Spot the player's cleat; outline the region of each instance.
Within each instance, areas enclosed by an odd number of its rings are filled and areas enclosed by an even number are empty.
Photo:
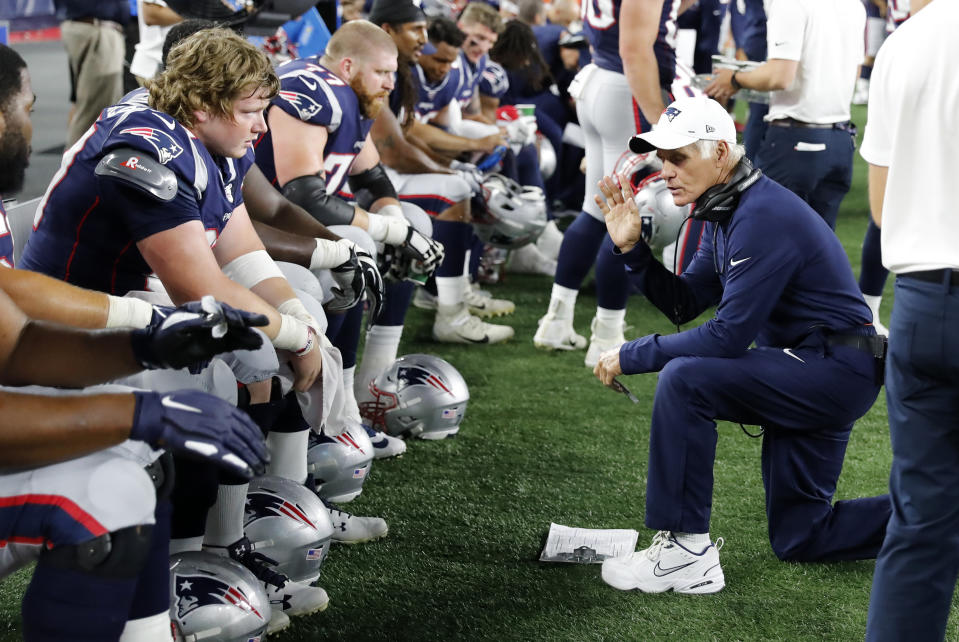
[[[509,300],[493,298],[491,294],[477,289],[470,285],[464,293],[464,300],[468,307],[471,314],[477,317],[484,318],[495,317],[512,314],[515,310],[515,304]]]
[[[416,287],[412,303],[417,308],[429,310],[434,310],[438,307],[437,296],[430,293],[423,287]]]
[[[531,243],[520,248],[510,251],[506,266],[508,272],[516,274],[540,274],[550,276],[555,276],[557,261],[548,257],[540,250],[536,244]]]
[[[556,299],[552,299],[547,314],[538,321],[538,328],[533,339],[534,345],[539,348],[554,350],[580,350],[588,347],[585,337],[576,333],[573,327],[572,310],[567,310],[567,305]]]
[[[288,615],[281,610],[275,610],[271,608],[270,620],[266,631],[269,636],[287,628],[290,624],[290,619]]]
[[[204,549],[218,554],[227,556],[247,568],[261,583],[269,599],[272,612],[283,612],[288,616],[297,616],[324,610],[330,601],[325,590],[305,583],[292,581],[285,575],[274,570],[276,561],[260,553],[256,553],[250,540],[245,536],[232,544],[224,547],[218,546],[205,546]],[[281,617],[277,625],[283,624]]]
[[[432,332],[434,340],[445,343],[476,344],[492,344],[506,341],[514,336],[514,330],[510,326],[490,324],[469,313],[465,303],[454,306],[440,306],[437,311]]]
[[[620,590],[637,590],[648,593],[656,593],[672,590],[679,593],[694,594],[706,594],[719,592],[725,585],[724,577],[719,561],[718,551],[722,546],[724,539],[720,538],[713,544],[709,544],[701,553],[695,553],[681,546],[670,531],[660,531],[654,536],[651,547],[621,557],[607,559],[602,563],[601,578],[608,584]]]
[[[406,452],[407,448],[406,443],[402,439],[388,435],[384,432],[378,431],[363,423],[363,427],[369,437],[374,449],[374,459],[383,459],[401,456]]]
[[[347,544],[355,544],[380,539],[388,535],[388,527],[386,521],[381,518],[357,516],[341,510],[335,505],[324,500],[324,504],[328,507],[333,525],[332,541]]]
[[[613,324],[605,323],[594,317],[591,326],[591,333],[590,342],[584,362],[587,367],[592,369],[596,366],[602,353],[617,348],[626,342],[624,332],[626,324]]]

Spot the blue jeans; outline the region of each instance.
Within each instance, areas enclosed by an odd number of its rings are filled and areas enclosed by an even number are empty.
[[[793,192],[805,201],[834,229],[840,204],[851,185],[854,149],[854,140],[849,131],[842,129],[821,129],[797,127],[781,127],[770,124],[756,154],[756,165],[769,177]]]
[[[895,302],[890,325],[891,340],[886,372],[886,392],[893,456],[890,483],[892,514],[875,569],[867,627],[866,640],[943,640],[959,568],[959,334],[959,288],[900,276],[895,282]]]

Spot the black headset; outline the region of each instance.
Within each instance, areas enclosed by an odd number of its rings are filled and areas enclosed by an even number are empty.
[[[762,175],[762,170],[753,167],[749,159],[743,157],[736,166],[730,179],[727,183],[715,185],[706,190],[699,198],[691,214],[692,219],[721,223],[726,221],[735,210],[743,193],[757,181]]]

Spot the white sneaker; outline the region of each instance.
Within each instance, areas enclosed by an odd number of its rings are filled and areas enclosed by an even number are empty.
[[[587,367],[591,369],[595,367],[602,353],[619,347],[626,342],[624,333],[625,329],[625,323],[614,325],[602,322],[595,316],[591,323],[591,333],[590,342],[584,362]]]
[[[469,285],[464,293],[464,301],[467,305],[471,314],[477,317],[484,318],[495,317],[512,314],[515,310],[515,304],[509,300],[493,298],[491,294],[478,289],[471,285]]]
[[[604,581],[615,588],[622,590],[636,589],[648,593],[656,593],[672,590],[679,593],[694,594],[706,594],[719,592],[725,585],[724,577],[719,561],[718,550],[723,546],[723,539],[719,538],[714,544],[710,544],[701,552],[697,554],[680,545],[670,531],[660,531],[654,537],[650,548],[621,557],[608,559],[603,562],[601,574]]]
[[[547,258],[553,260],[557,260],[561,245],[564,237],[562,232],[557,227],[555,220],[550,220],[537,240],[536,245],[542,254]]]
[[[330,514],[333,525],[332,541],[345,544],[355,544],[379,539],[385,537],[388,533],[388,527],[386,521],[381,518],[357,516],[341,510],[334,504],[324,501]]]
[[[407,446],[404,440],[389,435],[384,432],[378,431],[365,424],[362,424],[365,431],[369,437],[374,449],[374,459],[383,459],[402,456],[406,451]]]
[[[559,350],[580,350],[586,348],[587,344],[585,337],[576,333],[573,327],[572,310],[565,310],[566,306],[560,301],[552,298],[547,314],[539,320],[538,327],[533,339],[534,346],[544,349]]]
[[[492,344],[506,341],[514,336],[514,330],[510,326],[490,324],[469,313],[464,302],[456,306],[442,306],[438,308],[432,331],[434,340],[446,343],[477,344]]]
[[[271,609],[270,619],[266,631],[268,635],[271,635],[287,628],[290,624],[290,619],[288,615],[281,610],[275,610]]]
[[[263,587],[270,601],[272,613],[271,620],[279,613],[289,616],[300,616],[325,610],[329,603],[328,595],[323,588],[310,585],[306,583],[287,580],[283,587],[268,583],[263,583]]]
[[[536,244],[531,243],[509,252],[509,257],[505,266],[509,272],[520,274],[541,274],[549,276],[555,276],[557,261],[548,257],[541,252]]]
[[[416,307],[421,309],[434,310],[437,308],[437,297],[429,292],[423,287],[416,287],[412,301],[412,304]]]

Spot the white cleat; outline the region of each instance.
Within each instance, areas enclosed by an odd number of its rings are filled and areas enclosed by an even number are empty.
[[[358,516],[341,510],[333,504],[323,501],[329,511],[333,526],[332,541],[345,544],[355,544],[380,539],[388,535],[388,527],[386,521],[381,518]]]
[[[591,333],[590,342],[584,362],[587,367],[591,369],[596,366],[602,353],[619,347],[626,342],[624,333],[626,324],[608,324],[602,322],[595,316],[591,324]]]
[[[621,590],[637,590],[647,593],[658,593],[672,590],[679,593],[694,594],[707,594],[719,592],[725,585],[724,576],[719,561],[718,550],[722,547],[723,539],[719,538],[715,544],[710,544],[701,552],[697,554],[680,545],[670,531],[660,531],[654,537],[651,547],[621,557],[607,559],[602,563],[601,578],[609,585]]]
[[[412,301],[413,306],[421,309],[434,310],[438,307],[437,296],[430,293],[423,287],[416,287]]]
[[[555,276],[557,261],[543,254],[536,244],[531,243],[509,252],[509,257],[506,264],[506,271],[517,274],[540,274],[550,276]]]
[[[323,588],[312,586],[306,583],[287,580],[283,586],[278,586],[271,583],[263,583],[263,587],[270,601],[272,611],[271,620],[279,613],[289,616],[300,616],[322,611],[326,609],[329,603],[328,595]]]
[[[467,305],[470,313],[477,317],[484,318],[495,317],[512,314],[515,310],[515,305],[512,301],[494,298],[489,293],[476,289],[470,285],[464,293],[464,301]]]
[[[384,432],[378,431],[363,423],[363,428],[369,437],[374,449],[374,459],[384,459],[401,456],[406,452],[407,446],[404,440],[389,435]]]
[[[432,331],[434,340],[445,343],[476,344],[491,344],[504,342],[513,337],[515,332],[511,326],[490,324],[469,313],[465,303],[454,306],[440,306],[437,312]]]
[[[288,615],[281,610],[275,610],[271,608],[270,620],[267,627],[267,634],[272,635],[287,628],[290,624],[290,619]]]
[[[547,314],[538,321],[538,327],[533,339],[534,347],[552,350],[582,350],[588,346],[585,337],[576,333],[573,327],[572,310],[566,311],[566,307],[560,300],[552,299]]]

